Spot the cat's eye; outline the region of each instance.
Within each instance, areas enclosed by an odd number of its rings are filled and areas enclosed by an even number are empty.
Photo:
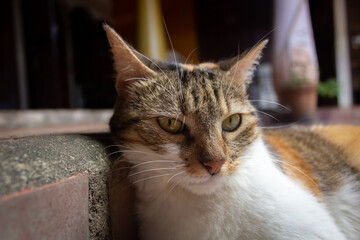
[[[164,117],[160,117],[158,118],[157,119],[158,123],[161,128],[165,131],[173,134],[181,132],[183,129],[183,123],[180,121],[176,119],[173,119]]]
[[[241,124],[242,118],[240,114],[235,114],[226,118],[222,123],[222,127],[223,131],[230,132],[235,131]]]

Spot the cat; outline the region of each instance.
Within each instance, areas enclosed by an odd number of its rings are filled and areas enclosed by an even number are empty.
[[[292,239],[360,239],[360,126],[316,126],[308,127],[294,126],[289,128],[266,130],[260,127],[256,109],[251,105],[246,92],[267,40],[261,42],[240,56],[218,63],[204,63],[197,65],[152,60],[132,49],[109,25],[104,25],[114,59],[117,96],[114,113],[110,121],[110,128],[122,156],[114,163],[109,182],[111,219],[114,237],[149,239]],[[138,221],[138,228],[133,225]]]

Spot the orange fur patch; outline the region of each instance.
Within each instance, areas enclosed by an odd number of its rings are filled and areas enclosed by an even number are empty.
[[[270,145],[279,153],[283,160],[282,164],[283,168],[289,177],[300,182],[315,196],[319,199],[322,199],[322,193],[318,183],[318,179],[314,176],[312,167],[305,161],[295,149],[291,148],[285,140],[278,136],[270,135],[266,135],[265,138]]]
[[[194,65],[188,64],[184,64],[180,63],[179,65],[184,68],[188,70],[189,71],[193,71],[194,69]]]
[[[348,164],[353,167],[359,172],[360,172],[360,126],[340,125],[335,125],[333,126],[318,126],[313,128],[314,131],[317,132],[326,138],[330,142],[335,145],[340,147],[348,156],[346,159]]]
[[[203,63],[202,63],[196,66],[196,65],[189,64],[185,64],[181,63],[179,65],[184,68],[188,70],[188,71],[192,71],[197,67],[201,69],[208,68],[218,68],[219,66],[217,64],[209,62],[205,62]]]
[[[219,66],[217,64],[209,62],[205,62],[200,64],[199,63],[199,68],[218,68]]]

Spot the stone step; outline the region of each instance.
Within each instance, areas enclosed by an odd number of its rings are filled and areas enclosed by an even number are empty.
[[[91,135],[49,135],[0,140],[0,239],[110,239],[110,229],[108,207],[107,174],[109,170],[108,145],[112,145],[109,134],[95,134]]]
[[[89,239],[89,222],[88,199],[89,173],[84,173],[61,181],[33,189],[26,189],[13,194],[6,195],[0,199],[0,239],[42,239],[46,240],[51,239]]]

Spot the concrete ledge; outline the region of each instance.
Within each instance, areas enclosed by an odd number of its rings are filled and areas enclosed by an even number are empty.
[[[106,146],[111,144],[109,134],[97,134],[95,135],[51,135],[28,137],[17,139],[0,140],[0,204],[8,204],[7,198],[16,196],[21,198],[22,197],[28,196],[17,192],[26,190],[28,192],[37,191],[39,187],[49,184],[59,183],[75,176],[82,174],[89,177],[88,197],[89,206],[89,239],[110,239],[110,229],[108,209],[107,177],[110,163],[107,156]],[[73,192],[79,188],[73,187],[73,191],[69,187],[65,194],[68,194],[68,198],[79,199],[78,193]],[[80,183],[84,183],[83,179],[72,179],[73,184]],[[51,200],[51,194],[37,195]],[[11,213],[2,211],[0,213],[6,215]],[[61,201],[67,201],[65,196]],[[61,192],[61,190],[55,190],[55,192]],[[82,196],[88,193],[82,192]],[[34,216],[38,213],[34,212]]]

